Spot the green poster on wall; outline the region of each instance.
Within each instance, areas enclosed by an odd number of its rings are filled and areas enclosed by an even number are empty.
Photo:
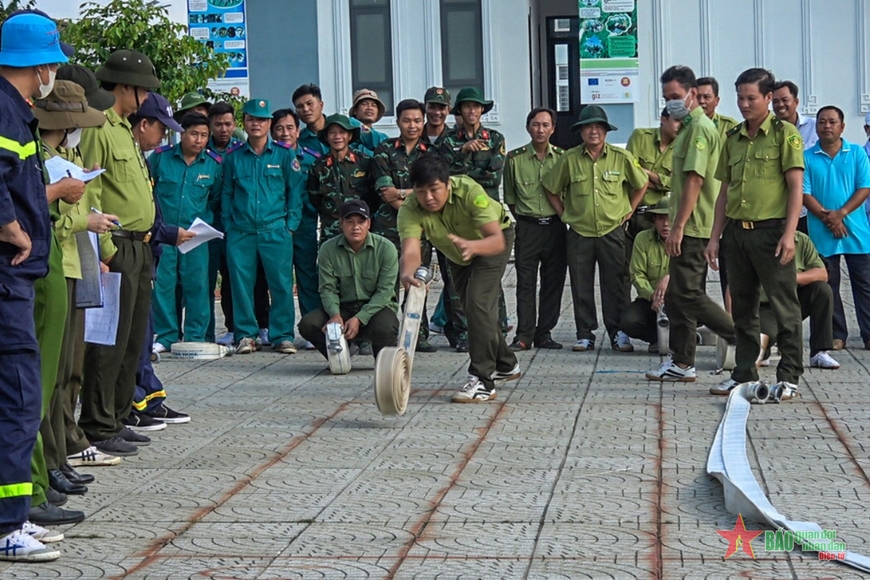
[[[581,101],[585,103],[631,103],[637,101],[638,77],[637,6],[635,0],[579,0],[580,40]]]

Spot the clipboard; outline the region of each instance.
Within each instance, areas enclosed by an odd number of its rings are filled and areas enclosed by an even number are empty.
[[[104,302],[103,285],[101,281],[99,251],[99,239],[96,233],[86,231],[75,234],[78,253],[80,259],[82,279],[76,282],[75,308],[86,308],[103,307]]]

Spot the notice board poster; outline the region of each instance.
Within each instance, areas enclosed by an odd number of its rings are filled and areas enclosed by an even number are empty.
[[[637,26],[637,9],[636,0],[579,0],[581,101],[588,104],[594,103],[611,104],[638,102],[639,86]]]
[[[249,97],[249,86],[247,40],[247,22],[245,10],[245,0],[188,0],[188,17],[189,35],[213,48],[216,53],[228,54],[231,66],[223,78],[213,80],[209,85],[213,90],[226,92],[243,97]]]

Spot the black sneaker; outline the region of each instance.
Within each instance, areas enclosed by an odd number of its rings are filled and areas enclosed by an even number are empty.
[[[175,411],[164,404],[162,404],[146,414],[150,417],[159,420],[166,424],[181,424],[190,422],[192,418],[188,414]]]
[[[133,430],[147,432],[164,430],[166,427],[166,423],[161,420],[156,419],[148,415],[134,411],[130,411],[132,412],[121,422],[126,426]]]
[[[145,446],[150,445],[151,439],[144,435],[135,432],[128,427],[125,427],[116,435],[126,442],[138,446]]]
[[[102,452],[110,455],[123,457],[126,456],[132,456],[138,454],[138,450],[135,445],[130,444],[119,436],[115,436],[103,441],[95,441],[91,444]],[[124,429],[128,431],[130,429]]]

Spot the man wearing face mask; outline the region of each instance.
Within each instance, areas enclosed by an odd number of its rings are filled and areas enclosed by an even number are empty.
[[[51,91],[58,64],[68,62],[60,47],[57,26],[52,20],[36,14],[19,14],[3,22],[0,46],[0,334],[4,338],[0,342],[0,431],[4,439],[0,454],[0,560],[47,561],[59,558],[61,552],[46,547],[42,542],[60,541],[64,537],[28,522],[32,493],[31,460],[39,426],[42,401],[40,355],[36,334],[34,283],[47,274],[52,243],[51,223],[39,153],[38,124],[27,101],[33,97],[45,98]]]
[[[721,149],[719,132],[700,106],[697,97],[697,81],[691,68],[679,65],[666,69],[661,78],[663,95],[667,100],[667,108],[673,118],[683,123],[674,143],[671,202],[669,215],[670,229],[664,246],[669,258],[669,282],[665,298],[665,307],[670,323],[669,345],[674,357],[646,375],[649,380],[691,382],[697,377],[694,366],[697,324],[703,324],[730,343],[734,343],[734,326],[730,316],[705,293],[706,260],[704,254],[711,234],[718,183],[714,178]]]
[[[111,54],[95,75],[104,89],[115,95],[115,105],[106,111],[107,122],[104,126],[84,130],[81,147],[86,167],[97,164],[107,171],[88,187],[95,209],[118,216],[120,228],[100,236],[100,258],[111,270],[121,274],[120,313],[115,346],[88,344],[85,353],[85,368],[89,369],[84,378],[82,390],[82,410],[79,424],[90,441],[101,451],[115,455],[134,455],[138,453],[136,445],[147,445],[151,440],[132,431],[122,422],[131,411],[140,355],[147,328],[151,297],[152,253],[148,244],[156,213],[148,170],[127,118],[136,113],[148,97],[148,90],[161,87],[155,69],[148,56],[136,51],[123,49]]]

